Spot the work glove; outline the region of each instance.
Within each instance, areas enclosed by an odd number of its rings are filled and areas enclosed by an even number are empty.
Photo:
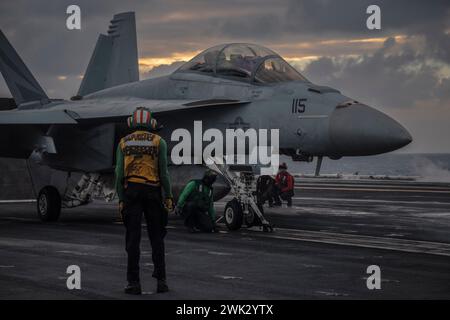
[[[122,222],[124,219],[123,213],[124,211],[124,203],[123,201],[119,201],[119,216]]]
[[[165,208],[169,211],[173,211],[174,209],[174,207],[173,198],[166,198],[164,202]]]

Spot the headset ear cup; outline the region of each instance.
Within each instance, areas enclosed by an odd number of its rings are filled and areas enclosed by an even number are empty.
[[[150,124],[152,129],[155,130],[156,130],[157,126],[157,122],[156,119],[152,118],[151,117]]]

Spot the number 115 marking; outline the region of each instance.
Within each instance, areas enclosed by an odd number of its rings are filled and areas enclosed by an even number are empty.
[[[306,108],[306,105],[303,103],[307,101],[307,99],[305,98],[302,98],[298,99],[293,99],[292,106],[292,112],[293,114],[298,113],[304,113]]]

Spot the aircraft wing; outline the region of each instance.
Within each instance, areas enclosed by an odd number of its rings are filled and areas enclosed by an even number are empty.
[[[94,136],[99,137],[108,133],[102,125],[117,122],[123,122],[138,106],[146,106],[156,114],[166,113],[197,108],[212,108],[219,107],[226,108],[249,103],[249,101],[226,99],[198,100],[150,100],[131,98],[89,99],[77,101],[53,101],[44,108],[24,110],[17,109],[6,111],[0,111],[0,144],[3,148],[0,152],[1,157],[28,158],[33,150],[37,148],[45,149],[49,153],[57,152],[52,137],[47,136],[48,125],[66,125],[75,126],[89,124],[93,131],[77,130],[67,131],[63,128],[59,132],[64,135],[66,140],[73,142],[76,138],[66,134],[75,132],[77,137],[81,140]],[[83,152],[72,152],[72,156],[83,153],[83,158],[71,161],[75,163],[71,168],[77,168],[86,163],[85,158],[89,158],[91,164],[98,160],[98,154],[88,157],[85,148]],[[112,160],[108,158],[105,162],[109,165]],[[100,167],[104,168],[103,161]],[[74,148],[72,143],[71,148]]]
[[[0,111],[0,126],[16,124],[14,125],[67,124],[74,124],[87,122],[94,123],[103,123],[108,122],[121,121],[132,114],[135,109],[140,106],[144,106],[148,108],[155,114],[163,113],[187,109],[210,107],[229,107],[235,105],[240,105],[250,103],[250,101],[237,100],[231,99],[185,100],[153,100],[129,98],[109,98],[105,99],[89,99],[71,102],[62,102],[58,103],[53,107],[42,109],[22,110]]]
[[[247,101],[228,99],[190,100],[158,100],[136,99],[128,99],[124,100],[120,99],[103,99],[86,103],[87,101],[77,108],[72,110],[74,112],[68,112],[78,121],[97,121],[101,122],[110,121],[116,119],[120,120],[131,115],[136,108],[142,106],[149,108],[154,114],[166,113],[176,111],[196,108],[215,107],[229,107],[233,105],[240,105],[249,103],[251,101]]]
[[[60,124],[77,124],[77,122],[74,118],[70,116],[66,110],[46,110],[41,109],[37,110],[24,110],[0,111],[0,125],[31,125]]]

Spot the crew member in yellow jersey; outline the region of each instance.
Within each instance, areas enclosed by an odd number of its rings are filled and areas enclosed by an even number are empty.
[[[165,141],[156,133],[157,123],[148,109],[139,106],[128,120],[128,126],[135,131],[121,139],[117,148],[116,157],[116,188],[119,199],[119,207],[126,229],[126,251],[128,255],[127,280],[128,284],[125,288],[125,293],[132,294],[141,294],[140,274],[139,269],[141,230],[142,215],[145,216],[148,234],[152,248],[152,258],[154,266],[153,277],[157,278],[157,293],[169,291],[166,280],[164,238],[166,234],[167,217],[168,211],[173,210],[173,199],[167,165],[167,146]],[[165,200],[163,204],[163,195]]]

